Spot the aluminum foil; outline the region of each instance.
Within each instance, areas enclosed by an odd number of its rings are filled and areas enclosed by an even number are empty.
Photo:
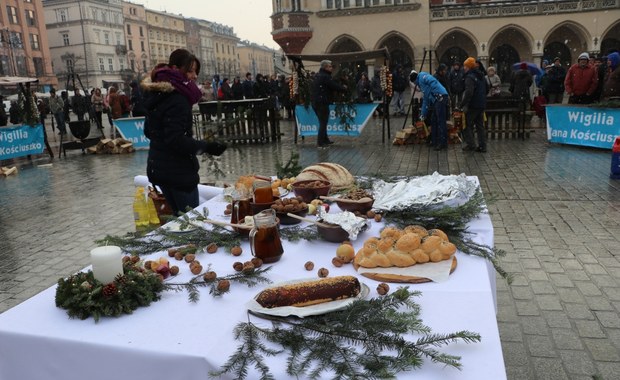
[[[359,217],[355,216],[352,212],[344,211],[340,213],[336,213],[330,214],[324,211],[325,208],[319,207],[318,212],[319,219],[327,223],[335,224],[341,226],[344,230],[348,232],[350,240],[355,240],[358,234],[367,228],[366,219]]]
[[[393,182],[387,182],[380,180],[375,181],[373,185],[373,194],[375,198],[373,208],[378,210],[391,211],[401,210],[410,207],[441,206],[455,206],[467,202],[475,193],[478,186],[477,182],[473,179],[467,178],[464,174],[456,175],[441,175],[436,172],[430,175],[412,178],[405,178],[397,180]]]

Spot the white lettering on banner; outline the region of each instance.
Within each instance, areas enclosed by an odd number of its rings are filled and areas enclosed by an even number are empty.
[[[140,142],[147,143],[150,141],[145,137],[147,136],[141,135],[140,136]]]
[[[4,131],[0,132],[0,142],[5,141],[9,143],[11,143],[14,141],[21,139],[28,139],[29,134],[28,133],[25,129],[14,129],[16,130],[8,131]]]
[[[344,125],[340,124],[328,124],[327,128],[328,132],[337,132],[335,131],[344,132],[358,132],[360,127],[360,125],[349,125],[348,128]]]
[[[357,116],[357,113],[354,108],[350,107],[349,110],[341,110],[341,112],[344,115],[353,119]],[[331,119],[335,119],[336,117],[336,110],[334,109],[335,110],[330,110],[329,118]]]
[[[0,155],[4,155],[13,154],[24,152],[33,152],[38,150],[42,150],[43,148],[41,143],[32,143],[28,144],[15,145],[8,147],[0,147]]]
[[[134,123],[135,126],[137,130],[144,130],[144,121],[138,121]]]
[[[568,131],[564,130],[555,130],[555,129],[551,131],[551,135],[552,137],[567,138],[568,136]]]
[[[317,126],[313,125],[299,125],[300,131],[306,132],[313,131],[317,131]]]
[[[580,131],[572,128],[570,135],[571,139],[577,139],[586,141],[607,142],[612,142],[616,139],[614,135],[606,134],[600,132],[591,132],[590,130],[586,131]]]
[[[597,112],[587,113],[583,111],[576,112],[574,111],[568,111],[568,117],[570,122],[575,122],[583,124],[583,126],[587,127],[591,125],[605,125],[614,126],[614,117],[611,115],[608,116],[605,112]]]

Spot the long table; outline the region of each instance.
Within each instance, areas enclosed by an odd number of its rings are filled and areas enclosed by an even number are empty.
[[[103,318],[96,324],[92,318],[85,320],[69,319],[65,311],[54,306],[55,285],[0,315],[0,379],[38,380],[43,379],[107,380],[111,378],[192,379],[206,379],[209,371],[218,370],[240,343],[233,339],[233,329],[237,323],[248,321],[267,327],[272,323],[247,314],[245,304],[262,289],[233,283],[230,292],[219,298],[208,295],[208,288],[202,288],[199,303],[190,303],[185,292],[164,292],[161,301],[118,318]],[[462,380],[469,379],[505,379],[506,375],[496,319],[495,273],[485,260],[457,252],[458,266],[447,282],[409,285],[410,289],[422,291],[422,296],[415,299],[420,305],[422,321],[438,334],[466,330],[479,333],[483,340],[479,343],[456,343],[440,348],[442,352],[461,356],[462,371],[426,360],[421,368],[411,372],[399,374],[399,378]],[[274,283],[292,279],[316,277],[316,269],[323,267],[328,268],[331,275],[357,275],[350,264],[337,269],[331,263],[337,244],[320,241],[292,243],[283,240],[284,255],[267,274]],[[205,268],[209,264],[220,275],[233,274],[232,262],[250,260],[250,250],[247,241],[242,245],[244,252],[240,257],[235,257],[221,250],[214,254],[199,253],[198,258]],[[470,223],[470,230],[475,233],[474,241],[493,246],[493,230],[489,215],[482,214]],[[199,207],[208,206],[211,217],[224,218],[225,201],[222,195],[218,195]],[[285,372],[284,356],[275,356],[266,360],[276,379],[291,378]],[[353,244],[357,251],[368,237],[377,236],[383,224],[372,222],[369,230],[361,234]],[[182,270],[173,282],[184,282],[192,277],[187,264],[172,260]],[[378,282],[359,276],[360,280],[370,287],[370,297],[375,297]],[[304,263],[309,260],[315,262],[315,271],[305,271]],[[144,259],[167,257],[166,252],[157,252]],[[399,284],[390,284],[393,291]]]

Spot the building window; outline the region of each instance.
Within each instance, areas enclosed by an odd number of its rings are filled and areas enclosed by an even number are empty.
[[[44,70],[43,59],[38,57],[34,57],[36,58],[33,58],[33,62],[35,71],[35,76],[40,77],[44,75],[45,74]]]
[[[58,9],[57,17],[60,22],[66,22],[67,20],[67,13],[66,9],[60,9],[59,11]]]
[[[119,68],[122,72],[125,68],[124,65],[124,61],[123,59],[119,59]]]
[[[105,68],[104,59],[100,57],[99,60],[99,67],[100,71],[105,72]]]
[[[123,43],[122,37],[120,32],[116,32],[115,34],[116,40],[116,44],[118,45],[122,45]]]
[[[40,50],[39,38],[38,35],[34,34],[30,34],[30,41],[31,49],[34,50]]]
[[[23,49],[23,42],[22,33],[18,32],[11,32],[10,39],[10,43],[14,48],[18,48]]]
[[[36,26],[35,16],[34,15],[34,11],[32,10],[26,10],[25,12],[26,20],[26,24],[29,26]]]
[[[129,24],[128,23],[126,27],[127,31],[127,35],[131,35],[132,34],[131,31],[131,25]]]
[[[113,72],[114,71],[113,64],[113,60],[112,58],[108,58],[108,67],[110,72]]]
[[[219,53],[219,47],[218,43],[215,44],[216,52],[217,53]]]
[[[104,32],[104,44],[109,45],[110,43],[110,37],[108,32]]]
[[[132,71],[135,71],[135,60],[131,59],[130,62],[130,67]]]
[[[144,37],[143,28],[141,25],[139,28],[139,33],[140,37]]]
[[[8,6],[6,7],[7,11],[7,15],[8,19],[11,24],[18,24],[17,10],[16,7]]]
[[[140,41],[141,47],[141,51],[143,51],[144,53],[145,49],[144,41]]]
[[[147,64],[146,60],[143,60],[142,62],[143,68],[143,72],[147,72]]]
[[[73,70],[74,64],[73,60],[71,59],[67,59],[65,62],[66,67],[68,72],[71,72]]]
[[[128,49],[129,51],[133,51],[133,47],[132,40],[128,40],[127,43],[128,41]]]

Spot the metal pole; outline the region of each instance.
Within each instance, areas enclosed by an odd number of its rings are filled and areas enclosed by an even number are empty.
[[[87,87],[91,87],[89,85],[89,75],[88,58],[87,53],[86,42],[84,26],[84,21],[82,13],[81,1],[79,0],[78,0],[78,4],[80,16],[80,22],[83,41],[84,58],[85,62],[85,70]]]

